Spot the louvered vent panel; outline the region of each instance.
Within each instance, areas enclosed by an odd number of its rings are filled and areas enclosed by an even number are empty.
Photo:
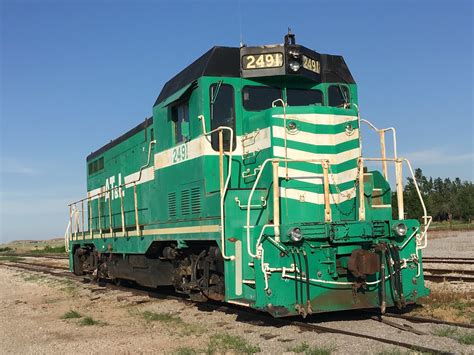
[[[196,187],[191,189],[191,205],[192,213],[195,214],[199,214],[201,211],[201,203],[200,188],[198,187]]]
[[[182,215],[189,215],[191,212],[191,205],[190,190],[188,189],[181,191],[181,211]]]
[[[174,192],[172,192],[168,194],[168,198],[169,216],[171,218],[175,218],[177,214],[177,208],[176,197],[176,193]]]

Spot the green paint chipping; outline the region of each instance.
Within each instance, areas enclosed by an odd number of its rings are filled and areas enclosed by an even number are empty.
[[[257,346],[252,345],[243,338],[239,336],[235,336],[228,334],[222,333],[224,334],[217,334],[212,336],[208,345],[207,354],[224,353],[230,352],[232,351],[236,353],[243,354],[253,354],[261,351],[261,349]]]
[[[288,348],[288,351],[296,353],[302,353],[306,355],[327,355],[331,354],[333,350],[332,348],[324,347],[311,346],[305,342],[302,343],[292,348]]]
[[[434,334],[441,337],[447,337],[455,340],[462,344],[470,345],[474,345],[474,332],[464,332],[454,328],[438,328],[432,333]]]
[[[71,310],[67,312],[60,318],[63,319],[75,319],[82,318],[82,315],[76,311],[75,310]]]

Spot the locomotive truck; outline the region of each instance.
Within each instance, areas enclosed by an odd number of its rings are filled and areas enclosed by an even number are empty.
[[[282,44],[261,46],[213,47],[166,83],[154,103],[152,116],[87,157],[87,197],[69,205],[70,220],[65,238],[72,272],[79,275],[88,274],[117,281],[128,280],[148,287],[171,286],[196,301],[217,300],[265,311],[276,317],[361,308],[403,307],[428,294],[423,278],[421,254],[427,243],[427,232],[431,219],[419,194],[424,213],[419,220],[404,218],[403,173],[414,175],[409,161],[397,156],[395,128],[378,128],[360,116],[356,83],[342,56],[322,54],[296,43],[294,34],[287,33]],[[362,155],[361,125],[367,125],[369,134],[379,136],[381,156],[372,158]],[[393,154],[386,153],[386,136],[393,139]],[[379,170],[367,168],[376,165]]]

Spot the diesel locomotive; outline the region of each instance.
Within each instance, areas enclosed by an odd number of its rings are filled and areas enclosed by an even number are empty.
[[[153,115],[87,157],[87,197],[69,205],[70,221],[65,237],[71,272],[119,281],[126,280],[150,287],[169,286],[197,301],[218,300],[268,312],[276,317],[361,308],[403,307],[428,294],[423,278],[421,254],[427,243],[427,232],[431,219],[419,194],[424,213],[418,220],[404,218],[402,174],[414,174],[409,161],[397,156],[395,128],[378,128],[361,117],[358,102],[357,85],[342,56],[322,54],[296,43],[294,34],[287,33],[282,44],[235,48],[213,47],[165,84],[153,105]],[[363,125],[380,139],[381,157],[363,157],[360,130]],[[386,137],[393,139],[393,153],[387,154]]]

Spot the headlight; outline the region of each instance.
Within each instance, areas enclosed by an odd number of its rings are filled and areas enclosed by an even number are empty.
[[[397,236],[405,236],[407,232],[407,226],[403,223],[396,223],[398,224],[394,224],[392,228]]]
[[[303,235],[300,229],[300,228],[297,228],[297,227],[290,230],[289,235],[292,241],[294,242],[298,242],[302,240],[303,236]]]
[[[298,61],[292,60],[289,63],[289,67],[293,72],[297,72],[300,69],[301,65]]]

